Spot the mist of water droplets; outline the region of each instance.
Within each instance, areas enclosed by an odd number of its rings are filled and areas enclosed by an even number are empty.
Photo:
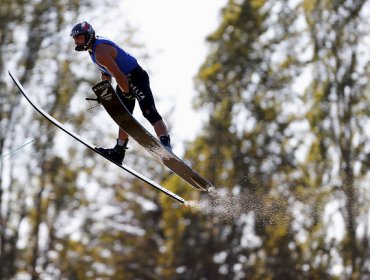
[[[214,223],[234,223],[245,214],[253,212],[258,216],[258,221],[264,225],[289,222],[291,215],[287,199],[277,200],[270,197],[253,194],[252,192],[246,192],[233,195],[232,193],[228,193],[223,190],[222,192],[218,191],[214,188],[209,188],[208,193],[209,195],[204,197],[199,201],[187,201],[186,206],[196,209],[205,215]],[[308,201],[309,197],[300,197],[301,202]]]
[[[218,192],[215,188],[208,189],[209,197],[205,198],[200,201],[187,201],[186,205],[190,207],[195,208],[199,210],[206,215],[209,215],[212,220],[217,223],[220,222],[233,222],[239,218],[240,218],[242,214],[254,210],[256,207],[256,201],[252,199],[252,198],[245,194],[238,195],[234,195],[227,193],[222,193]]]

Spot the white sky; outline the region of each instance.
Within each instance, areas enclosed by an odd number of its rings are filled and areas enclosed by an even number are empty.
[[[175,153],[183,152],[181,143],[188,140],[193,140],[201,126],[200,115],[196,115],[192,108],[192,103],[195,93],[193,79],[206,57],[208,50],[205,38],[217,28],[221,19],[221,8],[226,5],[227,0],[188,0],[184,1],[172,0],[158,0],[154,1],[142,0],[126,0],[119,3],[129,24],[137,28],[139,33],[134,36],[143,42],[152,56],[148,62],[139,61],[150,73],[152,91],[157,102],[157,109],[163,116],[173,110],[171,118],[166,122],[170,122],[170,131]],[[142,113],[137,107],[134,113],[136,117]],[[125,49],[134,55],[136,50]]]

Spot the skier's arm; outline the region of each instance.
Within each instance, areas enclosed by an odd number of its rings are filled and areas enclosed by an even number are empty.
[[[96,59],[98,63],[102,65],[114,76],[116,80],[118,85],[125,94],[129,94],[129,87],[128,80],[126,76],[119,68],[114,59],[117,54],[115,49],[111,46],[106,44],[101,44],[97,46],[96,51]]]

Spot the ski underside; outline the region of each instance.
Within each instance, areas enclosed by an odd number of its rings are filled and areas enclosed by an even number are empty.
[[[120,127],[131,137],[135,140],[159,161],[195,188],[202,191],[208,191],[213,185],[201,176],[174,154],[163,146],[156,137],[155,137],[144,128],[132,115],[127,109],[116,92],[112,87],[109,81],[104,80],[93,87],[93,91],[97,96],[98,102],[100,102],[110,116],[117,124]]]
[[[127,166],[123,164],[121,165],[118,164],[106,157],[95,149],[95,147],[83,139],[78,135],[72,131],[68,130],[65,126],[51,116],[45,111],[40,107],[33,102],[29,97],[26,91],[18,80],[18,79],[14,77],[10,71],[7,71],[15,84],[18,88],[21,93],[25,98],[32,106],[34,109],[49,121],[63,131],[72,137],[79,142],[98,154],[99,154],[122,169],[126,171],[151,186],[181,203],[185,203],[185,200],[181,197],[160,185],[151,180],[147,178],[143,175]]]

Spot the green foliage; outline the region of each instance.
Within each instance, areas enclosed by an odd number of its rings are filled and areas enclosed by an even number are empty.
[[[288,1],[230,1],[223,11],[223,20],[218,29],[208,38],[211,43],[211,51],[200,70],[196,81],[199,94],[195,103],[197,109],[206,108],[210,114],[203,133],[198,138],[188,156],[200,159],[196,168],[211,178],[217,187],[244,193],[260,205],[254,210],[254,235],[266,242],[245,247],[247,258],[246,263],[239,275],[249,276],[253,279],[328,279],[336,276],[330,268],[339,261],[333,257],[343,249],[335,243],[328,243],[326,237],[331,226],[322,218],[328,214],[324,207],[338,201],[345,201],[341,210],[346,225],[342,230],[349,239],[346,254],[340,255],[340,259],[349,261],[345,266],[350,267],[349,277],[356,279],[370,272],[362,270],[358,264],[366,262],[359,248],[356,234],[359,224],[367,225],[366,219],[359,220],[359,209],[357,190],[354,182],[366,181],[367,171],[355,174],[354,165],[362,166],[361,158],[367,158],[366,145],[367,138],[356,119],[368,120],[366,86],[360,80],[367,81],[369,76],[364,63],[359,63],[360,26],[365,23],[359,14],[365,2],[361,1],[352,6],[344,2],[316,1],[302,1],[296,6]],[[297,214],[293,211],[301,202],[305,203],[305,212]],[[315,257],[319,251],[322,256],[318,266]],[[212,246],[220,249],[224,244],[220,242]],[[239,235],[231,244],[241,243]],[[304,80],[310,82],[304,87],[299,86]],[[226,231],[229,237],[234,233]],[[305,23],[299,22],[304,17]]]

